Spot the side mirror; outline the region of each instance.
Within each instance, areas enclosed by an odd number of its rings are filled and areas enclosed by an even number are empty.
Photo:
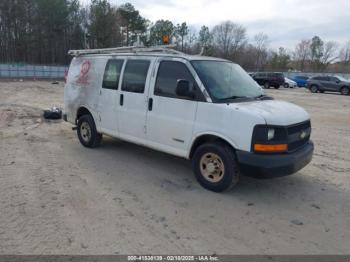
[[[336,80],[336,83],[339,84],[341,82],[338,80]]]
[[[190,82],[186,80],[181,79],[177,81],[176,94],[177,95],[181,97],[186,97],[192,99],[195,97],[195,93],[194,92],[190,86]]]

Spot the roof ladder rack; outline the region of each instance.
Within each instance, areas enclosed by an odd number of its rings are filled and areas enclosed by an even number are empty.
[[[184,53],[170,48],[176,47],[173,45],[166,45],[168,46],[163,46],[143,47],[139,47],[135,46],[127,47],[107,48],[103,49],[91,49],[73,50],[69,50],[68,54],[72,56],[77,56],[91,54],[104,54],[125,53],[149,53],[147,52],[153,53],[151,52],[156,53],[158,52],[171,54],[184,55]]]

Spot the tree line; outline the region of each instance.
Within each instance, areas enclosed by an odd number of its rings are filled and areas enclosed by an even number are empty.
[[[225,21],[211,28],[204,25],[198,30],[190,26],[186,22],[175,24],[168,20],[160,20],[152,22],[143,17],[137,9],[129,2],[118,6],[111,5],[108,0],[92,0],[89,6],[82,6],[78,0],[0,0],[0,63],[20,62],[38,64],[68,64],[71,58],[66,54],[69,49],[102,48],[134,45],[139,39],[145,46],[162,45],[163,36],[168,36],[170,43],[176,45],[176,49],[192,54],[202,53],[209,56],[216,56],[231,60],[240,64],[248,71],[285,71],[289,70],[322,72],[331,71],[350,73],[350,41],[343,46],[333,41],[325,41],[317,36],[302,40],[291,50],[281,47],[276,50],[270,47],[271,43],[267,34],[260,33],[251,38],[248,37],[247,30],[243,25],[229,21]]]

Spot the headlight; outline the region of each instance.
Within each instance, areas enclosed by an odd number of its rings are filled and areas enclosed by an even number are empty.
[[[275,136],[275,129],[271,128],[268,129],[267,137],[268,141],[272,140]]]
[[[288,145],[287,132],[286,128],[273,126],[261,125],[257,125],[254,129],[252,140],[252,151],[259,152],[266,152],[264,153],[273,152],[283,152],[288,150]]]

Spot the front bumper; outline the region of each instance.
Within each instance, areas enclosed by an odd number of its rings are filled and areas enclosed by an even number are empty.
[[[304,167],[311,162],[314,149],[313,141],[312,143],[311,139],[306,145],[296,151],[291,153],[271,154],[258,154],[249,152],[241,151],[236,152],[238,160],[242,174],[253,177],[258,178],[269,178],[286,176],[295,173]]]

